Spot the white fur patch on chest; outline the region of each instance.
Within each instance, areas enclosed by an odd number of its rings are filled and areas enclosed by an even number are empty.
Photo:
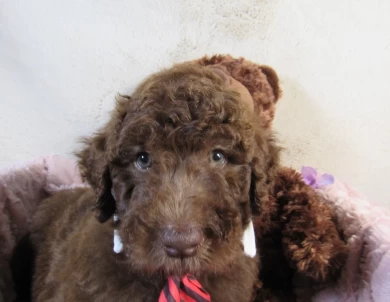
[[[118,254],[122,252],[123,248],[123,245],[120,237],[118,233],[118,230],[114,230],[114,237],[113,244],[114,242],[113,251]]]
[[[254,228],[253,223],[254,222],[250,221],[247,227],[244,231],[242,241],[244,248],[244,253],[250,257],[252,258],[256,256],[257,249],[256,248],[256,242]]]
[[[119,235],[118,230],[115,229],[114,231],[113,242],[113,251],[118,254],[119,253],[121,253],[123,249],[123,244]],[[119,220],[117,215],[114,215],[113,219],[115,223],[116,222]]]

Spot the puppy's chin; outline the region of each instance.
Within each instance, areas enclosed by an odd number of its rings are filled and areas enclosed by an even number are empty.
[[[196,276],[203,274],[209,265],[208,257],[200,253],[195,256],[182,258],[168,257],[163,249],[155,249],[151,252],[140,252],[133,250],[126,253],[130,266],[134,269],[143,274],[154,275],[157,273],[166,277],[171,276],[176,276],[181,277],[187,274],[190,274]]]
[[[202,264],[200,260],[195,257],[191,258],[181,259],[180,258],[174,259],[167,259],[163,261],[154,262],[147,259],[144,261],[138,261],[130,260],[129,267],[132,270],[134,270],[140,274],[144,275],[153,276],[159,275],[165,278],[172,276],[182,277],[188,274],[195,276],[199,276],[208,271],[204,269],[206,266]]]
[[[187,274],[193,275],[194,276],[198,276],[204,273],[204,267],[198,257],[190,257],[192,258],[179,259],[181,258],[173,259],[167,259],[166,263],[159,269],[165,277],[171,276],[176,276],[181,277]]]

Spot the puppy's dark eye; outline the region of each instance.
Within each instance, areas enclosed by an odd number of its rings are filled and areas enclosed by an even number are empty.
[[[211,162],[212,162],[216,164],[221,165],[225,163],[226,162],[226,158],[222,151],[216,150],[215,150],[211,152],[210,157]]]
[[[151,157],[149,153],[143,152],[139,154],[138,153],[135,163],[136,167],[141,170],[145,170],[151,167],[152,163]]]

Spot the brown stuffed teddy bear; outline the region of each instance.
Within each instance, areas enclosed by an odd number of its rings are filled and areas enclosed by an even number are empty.
[[[281,168],[268,198],[263,199],[253,214],[258,249],[261,256],[259,279],[258,286],[255,290],[254,301],[284,301],[309,300],[313,293],[338,277],[347,255],[347,248],[337,224],[335,216],[330,208],[313,189],[304,183],[300,174],[289,168]],[[221,75],[229,79],[231,84],[239,91],[243,99],[256,113],[262,117],[263,124],[258,126],[270,128],[275,112],[275,106],[281,95],[278,77],[272,68],[256,64],[242,58],[236,59],[228,55],[218,55],[210,57],[204,57],[197,61],[201,65],[208,66]]]

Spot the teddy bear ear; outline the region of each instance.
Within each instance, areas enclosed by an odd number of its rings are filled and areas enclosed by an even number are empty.
[[[279,85],[279,79],[276,72],[275,73],[274,69],[266,65],[261,65],[260,67],[262,71],[266,76],[269,84],[272,88],[274,94],[275,102],[277,102],[281,96],[282,92]]]
[[[282,93],[279,84],[279,79],[275,71],[271,67],[264,65],[258,67],[259,73],[256,78],[253,82],[254,84],[252,96],[254,100],[255,108],[255,112],[261,116],[265,127],[270,128],[275,115],[276,104],[280,98]],[[248,85],[252,85],[249,82]],[[251,63],[255,65],[257,64]]]
[[[271,127],[275,112],[275,106],[281,95],[281,90],[279,86],[279,79],[275,71],[271,67],[257,64],[243,58],[234,58],[229,55],[216,55],[209,57],[204,57],[196,61],[203,66],[217,66],[235,79],[243,84],[247,88],[253,99],[255,112],[261,117],[262,125],[267,128]]]

